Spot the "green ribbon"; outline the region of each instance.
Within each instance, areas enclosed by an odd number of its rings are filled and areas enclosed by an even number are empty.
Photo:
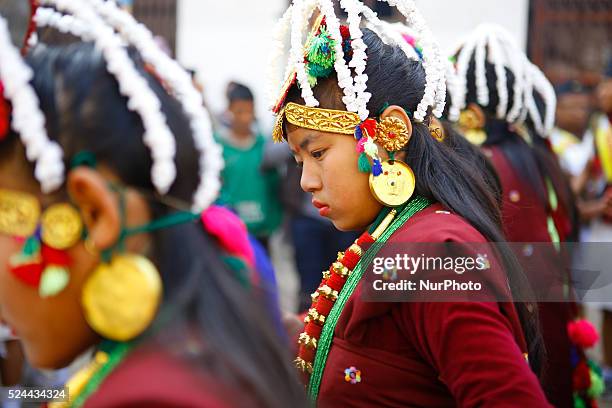
[[[313,371],[308,386],[308,394],[314,403],[317,399],[328,355],[330,351],[335,329],[340,316],[345,305],[359,283],[365,271],[374,258],[392,234],[414,215],[430,205],[431,201],[423,197],[415,196],[401,211],[391,224],[363,255],[348,278],[338,297],[325,321],[320,338],[317,343],[317,348],[313,367]],[[385,208],[370,229],[372,232],[391,209]]]
[[[125,241],[128,237],[144,233],[153,232],[162,229],[198,220],[202,214],[185,211],[179,211],[157,219],[143,225],[132,227],[126,227],[126,211],[125,188],[119,184],[111,183],[109,188],[118,193],[119,199],[121,230],[117,244],[106,250],[102,251],[101,255],[102,261],[106,263],[110,262],[112,255],[115,251],[125,252]]]
[[[82,392],[75,398],[71,406],[74,408],[80,408],[93,393],[96,392],[99,387],[109,374],[122,362],[134,345],[133,343],[127,342],[122,343],[110,341],[103,341],[98,349],[108,354],[108,361],[95,372],[84,387]]]

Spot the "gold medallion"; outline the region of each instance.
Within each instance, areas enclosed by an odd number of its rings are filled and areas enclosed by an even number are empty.
[[[484,130],[467,130],[469,131],[465,131],[464,135],[467,140],[472,144],[476,146],[480,146],[486,141],[487,137],[487,135]]]
[[[0,190],[0,233],[18,237],[29,237],[35,232],[40,216],[40,205],[35,196],[25,193],[6,190]]]
[[[48,246],[58,250],[64,250],[73,246],[81,239],[83,228],[83,224],[79,213],[71,204],[62,203],[53,205],[44,211],[41,222],[41,233],[42,241]]]
[[[415,177],[411,168],[406,164],[397,160],[389,160],[382,163],[382,173],[378,176],[370,175],[369,180],[370,189],[377,201],[386,206],[391,207],[397,207],[407,202],[413,194],[415,187]]]
[[[377,124],[375,141],[382,145],[384,149],[390,152],[396,152],[401,150],[408,142],[410,136],[407,125],[401,119],[390,116],[380,120]]]
[[[151,323],[154,319],[161,300],[162,292],[162,281],[154,264],[144,257],[132,254],[116,255],[110,263],[100,264],[85,283],[82,294],[82,303],[87,321],[91,328],[105,338],[117,341],[126,341],[134,338],[141,334]]]
[[[458,125],[460,131],[469,142],[476,146],[480,146],[487,140],[487,135],[483,128],[485,124],[484,118],[479,110],[469,108],[462,111],[459,118]]]

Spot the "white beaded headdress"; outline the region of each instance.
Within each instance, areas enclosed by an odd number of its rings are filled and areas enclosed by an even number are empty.
[[[35,164],[35,178],[39,181],[42,191],[46,193],[53,191],[59,187],[64,182],[64,170],[63,153],[59,145],[47,137],[45,126],[45,118],[39,107],[39,99],[30,84],[33,74],[29,66],[22,60],[20,52],[12,43],[7,24],[4,18],[0,16],[0,79],[3,85],[4,92],[3,97],[12,104],[11,121],[11,127],[20,137],[25,148],[27,159]]]
[[[166,194],[177,176],[174,158],[176,150],[175,141],[161,110],[161,103],[127,54],[126,43],[138,50],[145,62],[151,66],[166,88],[181,104],[190,122],[196,148],[200,154],[200,183],[194,195],[192,205],[194,211],[201,211],[214,202],[220,189],[219,175],[223,165],[221,148],[214,140],[209,116],[204,107],[201,95],[193,86],[190,76],[171,58],[164,53],[155,42],[150,31],[126,12],[117,7],[112,1],[100,0],[39,0],[34,20],[38,27],[51,26],[64,33],[68,33],[87,41],[92,41],[101,51],[107,63],[107,70],[116,77],[121,94],[128,98],[128,108],[139,113],[145,129],[144,142],[150,149],[153,161],[151,172],[152,182],[160,194]],[[33,37],[28,40],[28,45],[33,45],[37,38]]]
[[[486,76],[486,62],[493,65],[497,80],[496,89],[499,100],[496,110],[496,118],[512,123],[522,123],[529,115],[537,132],[542,136],[547,136],[554,124],[554,115],[556,100],[553,87],[540,70],[530,62],[525,54],[518,46],[511,34],[501,26],[483,23],[461,41],[455,51],[456,65],[453,77],[449,78],[449,91],[451,95],[451,105],[449,111],[449,120],[458,121],[461,110],[466,108],[468,73],[469,65],[473,60],[477,101],[480,106],[489,106],[490,102]],[[507,69],[514,75],[513,100],[510,108]],[[546,106],[544,116],[540,114],[535,101],[534,91],[540,94]]]
[[[342,100],[347,110],[358,114],[362,121],[370,116],[367,106],[371,96],[367,89],[367,76],[365,72],[367,62],[366,45],[362,39],[363,34],[360,27],[363,20],[371,25],[383,40],[393,42],[404,50],[408,58],[414,59],[414,50],[404,41],[400,40],[378,19],[376,14],[359,0],[340,0],[339,4],[347,14],[347,22],[349,30],[352,55],[348,63],[345,59],[340,22],[335,13],[333,0],[294,0],[278,23],[274,40],[271,67],[270,89],[269,93],[272,103],[272,109],[278,114],[279,96],[285,89],[274,73],[285,48],[285,36],[290,35],[289,59],[284,74],[286,84],[294,74],[301,91],[301,95],[307,106],[316,107],[319,103],[314,96],[309,80],[304,59],[304,35],[308,28],[310,19],[317,8],[325,19],[326,29],[335,44],[335,55],[334,68],[343,96]],[[435,116],[439,117],[443,113],[446,93],[445,67],[437,44],[413,0],[385,0],[390,6],[395,6],[406,19],[406,24],[413,29],[422,47],[422,62],[426,75],[426,85],[423,98],[414,113],[414,118],[418,121],[423,121],[431,107]]]

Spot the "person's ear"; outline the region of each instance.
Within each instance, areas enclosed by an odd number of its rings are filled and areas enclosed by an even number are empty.
[[[380,116],[380,121],[388,117],[394,117],[400,120],[405,123],[407,129],[408,139],[408,143],[412,135],[413,127],[410,119],[407,114],[403,108],[397,105],[391,105],[384,110]]]
[[[79,209],[88,232],[88,238],[97,250],[104,250],[110,248],[118,241],[121,230],[121,219],[118,201],[115,193],[109,188],[107,180],[97,171],[86,167],[79,167],[69,172],[67,179],[67,188],[70,196]]]

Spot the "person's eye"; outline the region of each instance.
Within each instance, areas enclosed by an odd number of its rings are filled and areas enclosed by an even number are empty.
[[[319,159],[321,159],[326,150],[324,149],[320,150],[319,150],[311,152],[311,157],[318,160]]]

